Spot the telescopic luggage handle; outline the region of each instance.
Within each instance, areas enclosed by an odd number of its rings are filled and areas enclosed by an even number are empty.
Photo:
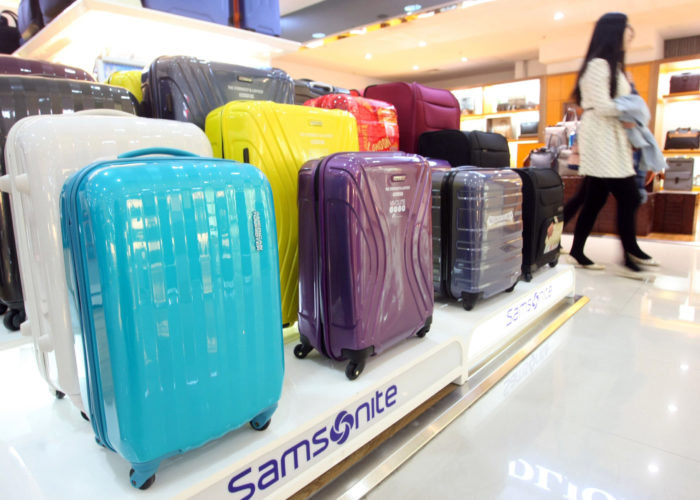
[[[154,147],[150,148],[139,149],[118,155],[118,159],[126,159],[152,155],[165,155],[179,157],[194,157],[199,158],[199,155],[186,151],[173,148]]]

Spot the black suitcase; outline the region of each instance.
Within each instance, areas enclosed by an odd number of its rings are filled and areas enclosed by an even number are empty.
[[[446,221],[442,220],[447,217],[448,213],[443,208],[444,203],[443,199],[447,196],[447,192],[443,194],[443,189],[446,185],[443,181],[452,168],[448,165],[431,165],[432,185],[432,189],[431,193],[432,199],[431,213],[433,254],[433,282],[435,298],[447,298],[446,284],[447,270],[442,247],[443,227],[446,227]]]
[[[350,94],[349,90],[321,82],[313,81],[309,79],[296,79],[294,82],[294,93],[295,91],[294,103],[298,105],[303,105],[308,100],[325,95],[333,93],[346,94]]]
[[[522,258],[522,191],[520,178],[509,169],[485,169],[470,167],[460,167],[452,169],[433,169],[433,195],[440,193],[440,203],[433,202],[433,228],[439,226],[438,238],[433,240],[434,251],[440,254],[440,260],[434,259],[434,288],[437,296],[462,300],[463,308],[471,311],[477,300],[513,290],[521,274]],[[439,269],[439,279],[435,276]]]
[[[453,167],[462,166],[473,166],[489,168],[510,167],[510,154],[507,139],[500,134],[476,131],[442,130],[441,131],[425,132],[419,138],[418,153],[426,157],[447,160]]]
[[[13,12],[9,10],[2,10],[0,13],[0,53],[5,54],[10,54],[19,48],[20,44],[19,23],[18,16]]]
[[[207,114],[216,108],[234,100],[266,100],[281,103],[294,104],[294,82],[284,71],[277,69],[258,69],[182,56],[156,58],[142,77],[142,88],[143,92],[142,115],[148,117],[170,119],[194,123],[204,131]]]
[[[27,116],[79,111],[87,109],[113,109],[135,114],[137,103],[131,93],[123,88],[83,81],[58,78],[49,78],[28,76],[0,75],[0,176],[5,175],[5,165],[4,146],[11,127],[17,122]],[[24,319],[24,309],[22,291],[8,194],[4,193],[0,197],[0,302],[10,310],[5,316],[4,323],[8,329],[17,330]]]
[[[523,261],[522,266],[523,280],[531,281],[533,272],[547,264],[552,267],[557,266],[560,249],[560,243],[564,225],[563,215],[564,209],[564,191],[562,179],[557,172],[549,168],[530,168],[511,169],[520,176],[522,181],[523,217]]]

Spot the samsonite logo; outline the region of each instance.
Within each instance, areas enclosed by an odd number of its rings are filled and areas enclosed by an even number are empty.
[[[258,463],[243,470],[232,477],[228,484],[228,492],[237,495],[233,498],[244,500],[265,496],[267,490],[282,480],[296,473],[307,466],[318,457],[344,444],[355,434],[386,411],[395,406],[397,402],[398,390],[396,385],[391,385],[384,391],[377,391],[368,399],[351,409],[342,410],[314,432],[309,434],[275,456],[261,458]]]

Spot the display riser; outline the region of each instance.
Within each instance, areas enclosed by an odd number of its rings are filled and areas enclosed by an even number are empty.
[[[255,486],[255,498],[285,498],[297,491],[361,447],[451,383],[464,383],[475,370],[505,347],[539,317],[574,292],[574,273],[571,267],[560,266],[537,273],[531,283],[519,283],[512,294],[502,294],[477,304],[471,312],[464,311],[458,302],[436,303],[432,329],[424,339],[410,338],[379,356],[369,359],[358,380],[350,381],[345,377],[345,363],[329,361],[314,351],[303,361],[293,356],[293,342],[285,346],[285,379],[279,407],[267,431],[259,432],[245,426],[203,447],[165,461],[158,472],[155,484],[145,493],[133,489],[128,482],[129,464],[114,453],[95,445],[92,429],[68,401],[58,401],[48,395],[45,384],[38,374],[30,345],[0,352],[0,375],[24,385],[16,389],[22,397],[12,403],[11,412],[2,418],[3,430],[12,429],[6,450],[13,449],[24,465],[20,467],[12,456],[0,457],[5,477],[14,477],[10,486],[10,495],[25,498],[79,498],[98,495],[103,498],[143,495],[152,498],[245,498]],[[515,308],[520,311],[519,319],[512,321]],[[294,447],[297,451],[298,467],[294,467]]]

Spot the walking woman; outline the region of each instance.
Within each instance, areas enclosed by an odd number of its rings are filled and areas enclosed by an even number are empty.
[[[632,128],[635,124],[620,121],[615,98],[631,94],[631,86],[625,76],[625,49],[635,34],[627,22],[627,15],[620,13],[607,13],[597,21],[584,62],[579,73],[574,93],[577,102],[584,110],[577,136],[580,154],[579,174],[587,176],[585,200],[575,228],[573,244],[570,253],[580,267],[603,270],[604,266],[596,264],[584,255],[584,247],[599,212],[605,204],[608,193],[612,193],[617,202],[617,215],[618,229],[625,256],[625,266],[621,272],[625,277],[644,278],[640,265],[658,265],[655,261],[638,246],[636,238],[635,216],[640,200],[636,185],[631,146],[625,128]]]

